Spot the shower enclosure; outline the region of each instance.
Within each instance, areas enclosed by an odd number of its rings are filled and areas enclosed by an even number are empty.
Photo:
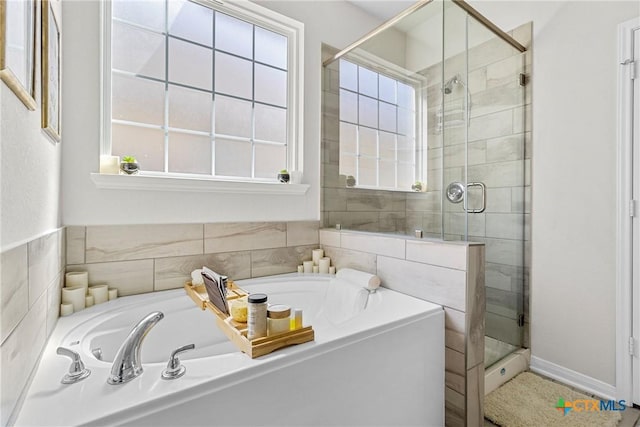
[[[515,39],[526,40],[531,30],[529,25],[506,34],[462,1],[425,1],[418,3],[342,51],[330,52],[324,64],[322,179],[322,221],[324,227],[407,234],[419,237],[482,242],[486,248],[486,315],[485,368],[519,348],[528,347],[526,294],[530,185],[528,177],[530,150],[529,92],[527,87],[528,61],[526,49]]]

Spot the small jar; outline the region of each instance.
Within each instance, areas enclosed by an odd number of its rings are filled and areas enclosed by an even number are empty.
[[[256,293],[248,296],[248,309],[247,324],[248,322],[247,339],[252,340],[258,338],[267,336],[267,295],[265,294]]]
[[[297,309],[297,308],[292,310],[290,320],[290,330],[293,331],[302,328],[302,309]]]
[[[283,305],[272,305],[268,307],[267,316],[267,335],[273,335],[290,331],[290,320],[291,310],[289,306]]]

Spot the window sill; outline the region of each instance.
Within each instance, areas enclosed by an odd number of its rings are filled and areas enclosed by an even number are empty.
[[[261,182],[239,181],[201,178],[166,176],[138,175],[119,175],[91,173],[91,178],[97,188],[102,189],[134,190],[153,191],[206,192],[220,193],[253,194],[305,195],[310,186],[307,184],[285,184],[277,182]]]

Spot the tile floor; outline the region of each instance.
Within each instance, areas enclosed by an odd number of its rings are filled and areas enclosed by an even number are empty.
[[[640,409],[636,407],[627,407],[627,409],[622,412],[622,419],[618,425],[618,427],[640,427]],[[577,388],[569,386],[562,384],[571,388],[576,391],[583,393],[598,399],[599,397],[586,392]],[[483,427],[493,427],[498,426],[485,418]],[[563,384],[562,383],[553,379],[542,376],[545,378],[557,383]],[[510,427],[508,426],[501,426],[504,427]]]

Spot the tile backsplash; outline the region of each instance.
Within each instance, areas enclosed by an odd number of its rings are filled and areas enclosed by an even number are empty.
[[[68,260],[67,271],[88,271],[90,284],[107,284],[111,288],[117,288],[121,296],[179,288],[190,278],[190,272],[205,265],[233,279],[243,279],[298,271],[297,266],[305,260],[311,259],[311,250],[319,244],[319,221],[302,221],[298,222],[264,222],[189,224],[143,225],[69,226],[66,231]]]
[[[65,261],[65,229],[58,229],[43,236],[1,253],[0,306],[0,355],[1,361],[0,384],[1,390],[0,425],[6,425],[19,400],[38,361],[47,339],[55,326],[59,314],[61,288],[63,284]]]

